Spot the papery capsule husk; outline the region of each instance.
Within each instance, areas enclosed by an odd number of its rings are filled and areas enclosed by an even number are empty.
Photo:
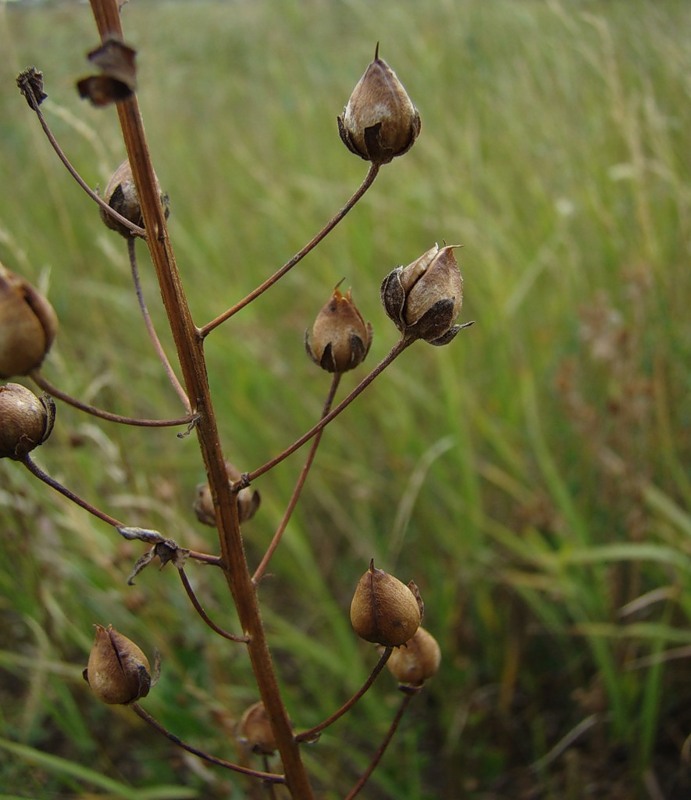
[[[257,702],[246,709],[238,725],[237,735],[240,741],[256,754],[271,755],[276,752],[277,747],[269,716],[262,702]]]
[[[55,311],[45,297],[24,279],[0,264],[0,379],[27,374],[40,366],[51,347],[57,331],[58,323]]]
[[[100,625],[95,625],[96,637],[89,656],[88,665],[83,675],[95,695],[105,704],[129,704],[147,695],[151,686],[151,670],[148,660],[142,650],[132,641],[109,625],[107,629]]]
[[[0,387],[0,458],[8,457],[15,460],[21,460],[30,452],[45,441],[51,433],[55,417],[55,406],[52,398],[46,395],[39,397],[21,384],[9,383]]]
[[[344,114],[338,117],[339,133],[343,142],[351,152],[372,163],[385,164],[397,156],[405,154],[412,146],[420,132],[421,123],[419,114],[397,76],[385,61],[378,58],[378,45],[374,58],[354,89],[344,110]]]
[[[305,348],[311,359],[324,370],[333,373],[342,373],[354,368],[363,362],[369,351],[373,334],[371,325],[365,322],[361,314],[353,302],[350,289],[344,296],[337,285],[330,299],[319,312],[311,330],[305,333]]]
[[[424,627],[419,627],[411,639],[401,647],[394,649],[387,661],[387,667],[402,686],[418,687],[438,672],[441,660],[441,651],[435,638]]]
[[[114,210],[138,227],[144,227],[144,222],[141,207],[129,160],[127,159],[120,164],[111,177],[104,192],[104,200]],[[113,217],[104,209],[100,207],[99,212],[102,220],[107,227],[119,233],[126,238],[132,237],[132,232],[128,227]],[[157,179],[156,183],[166,218],[169,216],[169,209],[168,196],[160,191]]]
[[[421,608],[417,598],[410,588],[392,575],[374,567],[374,562],[370,561],[370,567],[359,580],[351,604],[350,614],[353,630],[364,640],[392,647],[400,646],[411,638],[421,623]]]
[[[193,508],[198,520],[204,524],[211,526],[216,526],[215,510],[209,482],[198,485]],[[239,490],[236,495],[239,520],[241,524],[251,519],[260,507],[261,499],[259,491],[249,486]],[[226,460],[225,464],[229,482],[232,484],[241,479],[241,472],[231,463]]]

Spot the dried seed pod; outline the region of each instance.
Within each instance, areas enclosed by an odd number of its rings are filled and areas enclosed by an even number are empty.
[[[193,507],[198,520],[204,524],[211,526],[216,526],[215,510],[209,482],[197,485],[197,492]],[[240,523],[244,523],[253,517],[260,506],[261,500],[260,492],[249,486],[239,490],[236,496]],[[226,469],[230,484],[240,480],[241,474],[235,466],[226,460]]]
[[[411,589],[395,577],[382,570],[375,568],[373,559],[369,568],[363,575],[357,585],[350,607],[351,624],[357,635],[366,640],[386,646],[397,647],[408,641],[414,634],[421,622],[421,609],[417,598]]]
[[[0,264],[0,378],[6,378],[18,375],[24,375],[39,367],[49,350],[56,335],[58,323],[56,315],[50,303],[29,283]]]
[[[411,148],[420,131],[421,123],[419,114],[395,73],[386,62],[379,58],[377,45],[374,58],[351,94],[342,116],[338,117],[339,133],[343,142],[351,152],[372,163],[384,164],[405,153]]]
[[[21,384],[9,383],[0,387],[0,458],[8,457],[16,460],[20,460],[47,439],[52,430],[55,416],[55,407],[51,398],[46,395],[39,397]]]
[[[387,667],[398,681],[401,686],[416,687],[421,685],[438,671],[441,660],[441,651],[435,638],[423,627],[419,627],[411,639],[402,646],[393,651],[387,662]]]
[[[372,329],[370,324],[366,323],[352,300],[351,289],[344,296],[337,285],[334,289],[332,296],[320,311],[316,318],[311,331],[305,332],[305,347],[308,354],[316,364],[331,373],[342,373],[354,368],[363,362],[370,348],[372,340]]]
[[[132,223],[140,227],[144,227],[144,222],[139,199],[129,161],[125,160],[119,166],[113,174],[107,185],[104,195],[104,199],[108,205]],[[132,237],[132,233],[128,227],[108,214],[104,209],[100,207],[99,212],[102,220],[107,227],[119,233],[126,238]],[[169,213],[168,196],[161,192],[157,182],[162,205],[167,219]]]
[[[110,625],[106,628],[97,624],[95,640],[90,653],[87,667],[82,674],[96,696],[103,702],[109,704],[129,704],[148,694],[151,684],[151,671],[148,659],[137,645]]]
[[[262,702],[257,702],[246,709],[238,725],[237,735],[240,742],[257,754],[271,755],[276,752],[277,748],[269,716]]]
[[[435,345],[448,344],[463,326],[453,325],[461,311],[463,295],[463,281],[453,251],[458,246],[445,246],[441,248],[436,245],[406,267],[399,266],[387,275],[381,286],[381,298],[387,314],[405,336],[421,339]]]

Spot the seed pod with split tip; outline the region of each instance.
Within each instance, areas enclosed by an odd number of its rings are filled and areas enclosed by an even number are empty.
[[[421,608],[418,598],[412,590],[398,579],[382,570],[375,568],[372,560],[369,568],[362,576],[356,588],[351,604],[350,614],[352,627],[358,636],[368,641],[391,647],[397,647],[408,641],[414,634],[421,622]]]
[[[437,244],[406,267],[399,266],[386,276],[381,287],[381,299],[387,313],[404,336],[424,340],[434,345],[447,345],[464,325],[453,325],[461,310],[463,294],[463,281],[453,251],[458,246],[445,246],[441,248]]]
[[[0,378],[6,378],[18,375],[23,375],[40,366],[51,346],[57,331],[57,317],[50,303],[29,283],[0,264]]]
[[[104,195],[105,202],[113,209],[132,223],[140,227],[145,226],[140,203],[129,160],[124,160],[113,174],[107,185]],[[107,213],[104,208],[100,208],[100,215],[102,220],[107,227],[119,233],[126,238],[130,238],[133,234],[128,227]],[[161,202],[167,219],[169,213],[168,195],[160,192],[157,180]]]
[[[0,458],[8,457],[15,460],[21,460],[30,452],[45,441],[52,431],[55,415],[55,407],[51,398],[46,395],[39,397],[21,384],[9,383],[0,387]]]
[[[237,736],[240,741],[255,753],[259,754],[270,755],[276,752],[277,746],[270,722],[269,716],[262,702],[257,702],[246,709],[238,725]]]
[[[423,627],[419,627],[413,637],[402,646],[393,651],[387,662],[387,667],[403,687],[417,687],[421,685],[438,671],[441,660],[441,651],[435,638]]]
[[[96,637],[89,656],[88,665],[82,674],[96,696],[105,704],[129,704],[147,695],[151,685],[151,672],[149,663],[143,652],[136,644],[109,625],[107,629],[97,623],[96,627]]]
[[[308,354],[316,364],[331,373],[342,373],[354,368],[363,362],[370,348],[372,340],[372,329],[370,324],[366,322],[353,302],[350,288],[344,296],[337,285],[330,299],[320,311],[316,318],[311,331],[305,333],[305,347]]]
[[[374,58],[353,91],[342,116],[338,117],[339,135],[350,151],[364,159],[376,164],[386,164],[396,157],[404,154],[411,148],[420,131],[421,123],[419,114],[395,73],[386,62],[379,58],[377,45]]]
[[[193,507],[198,520],[204,524],[212,526],[216,525],[215,511],[209,482],[197,485],[197,492]],[[240,523],[244,523],[253,517],[260,505],[261,500],[260,493],[255,489],[249,486],[239,490],[237,494],[238,513]],[[227,460],[225,464],[229,480],[231,484],[241,479],[241,472]]]

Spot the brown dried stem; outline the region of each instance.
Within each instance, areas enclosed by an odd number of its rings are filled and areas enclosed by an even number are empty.
[[[384,739],[377,750],[368,767],[348,794],[344,800],[351,800],[357,796],[364,787],[378,765],[395,733],[402,718],[416,692],[409,692],[405,694],[397,712]]]
[[[247,648],[260,695],[268,714],[285,773],[285,780],[293,797],[303,800],[311,800],[314,796],[280,691],[259,608],[256,592],[248,566],[240,529],[237,506],[228,481],[225,460],[209,385],[203,348],[203,337],[193,321],[170,241],[136,94],[116,104],[124,141],[142,209],[148,245],[159,282],[162,297],[175,343],[187,394],[194,401],[199,418],[195,428],[209,483],[216,501],[216,516],[223,568],[229,590],[233,598],[242,629],[248,638]],[[91,0],[91,6],[102,41],[112,37],[123,40],[117,0]]]
[[[204,622],[216,633],[222,637],[235,642],[243,642],[247,643],[248,639],[246,636],[242,636],[230,633],[221,628],[207,615],[195,593],[183,568],[179,566],[178,570],[181,580],[187,594],[195,609]]]
[[[298,478],[290,499],[279,525],[260,563],[253,574],[252,580],[257,585],[262,578],[271,558],[278,547],[290,519],[299,499],[302,490],[312,465],[321,440],[323,429],[315,435],[307,458]],[[341,373],[334,373],[330,386],[329,391],[322,410],[322,419],[329,412],[340,381]]]
[[[318,733],[335,722],[350,710],[356,703],[369,689],[385,665],[391,655],[393,648],[388,646],[382,653],[379,660],[365,682],[359,690],[335,712],[319,724],[308,730],[307,730],[296,736],[296,741],[301,742],[308,742],[313,740]]]
[[[185,742],[168,730],[141,706],[137,703],[133,703],[130,707],[141,719],[173,743],[190,753],[212,764],[261,780],[270,784],[282,784],[286,782],[286,776],[274,773],[256,770],[230,762],[207,753]]]
[[[347,202],[308,243],[270,277],[240,301],[200,329],[200,333],[204,338],[212,331],[258,297],[272,286],[297,264],[326,237],[356,204],[371,186],[378,174],[381,165],[371,164],[366,177],[358,189]]]

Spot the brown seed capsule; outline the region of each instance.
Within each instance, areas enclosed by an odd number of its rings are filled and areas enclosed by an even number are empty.
[[[8,457],[16,460],[20,460],[47,439],[52,430],[55,416],[55,407],[52,399],[45,395],[40,398],[24,386],[12,382],[0,387],[0,458]]]
[[[96,627],[96,637],[89,656],[88,665],[82,674],[92,690],[101,701],[108,704],[129,704],[148,694],[151,684],[151,672],[148,660],[142,651],[136,644],[109,625],[107,629],[97,623]]]
[[[419,627],[413,637],[402,646],[393,651],[387,662],[387,667],[402,686],[420,686],[438,671],[441,660],[441,651],[435,638],[423,627]]]
[[[391,647],[397,647],[408,641],[414,634],[421,622],[421,608],[415,595],[410,588],[393,576],[375,567],[372,559],[369,569],[360,579],[352,599],[350,613],[352,626],[358,636],[368,641]]]
[[[193,507],[198,520],[206,525],[215,526],[216,522],[214,504],[210,488],[208,482],[197,486],[197,492]],[[239,490],[237,494],[238,511],[240,523],[244,523],[253,517],[260,505],[261,500],[260,493],[255,489],[248,486]],[[241,474],[235,466],[226,461],[226,470],[231,484],[241,479]]]
[[[255,753],[267,755],[273,754],[277,748],[269,716],[262,702],[257,702],[246,709],[238,726],[238,739]]]
[[[378,55],[378,44],[374,58],[353,91],[342,116],[338,117],[339,135],[349,150],[367,161],[378,164],[386,164],[396,157],[404,154],[411,148],[420,131],[421,125],[420,116],[394,71]]]
[[[105,190],[104,199],[108,205],[128,220],[139,227],[143,227],[144,223],[138,195],[129,161],[125,159],[113,174]],[[104,209],[100,208],[99,212],[102,220],[107,227],[119,233],[126,238],[132,237],[132,233],[128,227],[108,214]],[[160,191],[159,186],[160,199],[167,219],[169,213],[168,196]]]
[[[458,326],[453,324],[461,312],[463,293],[463,281],[453,251],[458,246],[445,246],[441,248],[436,245],[406,267],[399,266],[386,276],[381,287],[381,298],[387,314],[405,336],[424,340],[434,345],[448,344],[461,328],[473,323]]]
[[[351,289],[344,296],[337,285],[330,299],[317,315],[311,331],[305,332],[305,347],[308,354],[316,364],[331,373],[341,373],[354,368],[363,362],[370,348],[372,340],[372,329],[370,324],[366,323],[352,300]]]
[[[57,331],[58,324],[56,315],[50,303],[29,283],[0,264],[0,378],[23,375],[40,366],[51,346]]]

